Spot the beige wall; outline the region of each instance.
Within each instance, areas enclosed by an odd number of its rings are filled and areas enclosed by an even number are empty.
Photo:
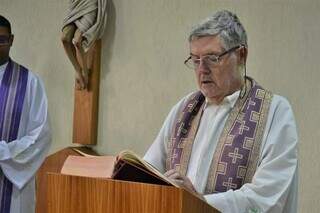
[[[319,121],[319,83],[320,17],[320,2],[316,0],[303,1],[273,0],[256,1],[172,0],[111,0],[109,6],[109,21],[105,36],[103,38],[101,88],[99,111],[98,145],[94,148],[105,154],[115,154],[123,149],[132,149],[142,155],[156,135],[164,119],[172,106],[183,96],[196,88],[193,73],[187,70],[182,63],[188,53],[187,34],[191,26],[218,9],[226,8],[236,12],[239,16],[247,30],[249,41],[248,73],[266,87],[288,98],[292,105],[296,116],[300,139],[300,189],[299,206],[300,212],[318,212],[319,207],[320,171],[319,164],[320,132],[317,128]],[[11,54],[14,59],[30,68],[42,77],[45,83],[49,100],[53,134],[53,144],[51,150],[53,152],[71,144],[72,130],[73,95],[73,70],[63,51],[60,40],[60,28],[67,6],[67,0],[42,1],[38,0],[0,0],[0,13],[8,17],[12,22],[15,39]]]

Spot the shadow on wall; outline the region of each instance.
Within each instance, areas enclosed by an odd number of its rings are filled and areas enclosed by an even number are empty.
[[[112,0],[108,0],[107,11],[107,16],[108,16],[106,28],[104,34],[102,38],[102,46],[101,71],[100,75],[101,75],[100,79],[105,79],[105,78],[107,74],[110,70],[109,68],[109,64],[112,58],[112,52],[114,40],[115,32],[115,27],[116,13],[114,4]]]

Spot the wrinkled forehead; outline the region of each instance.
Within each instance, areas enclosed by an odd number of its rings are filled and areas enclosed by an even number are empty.
[[[194,37],[190,42],[190,54],[199,56],[212,54],[217,55],[224,51],[225,49],[222,41],[220,37],[218,36],[203,36],[199,37]]]

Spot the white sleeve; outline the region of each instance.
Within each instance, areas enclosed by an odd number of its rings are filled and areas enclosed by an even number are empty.
[[[148,150],[143,158],[152,165],[157,168],[160,172],[164,173],[166,170],[166,164],[167,148],[167,144],[172,125],[173,125],[174,120],[174,116],[176,109],[174,106],[165,120],[165,121],[158,135],[153,143]]]
[[[185,102],[192,93],[190,93],[190,94],[182,99],[173,107],[168,115],[165,120],[159,133],[155,140],[146,153],[144,157],[144,159],[158,169],[162,173],[166,172],[166,167],[167,149],[167,145],[169,138],[171,138],[172,129],[174,128],[173,126],[179,111],[181,107],[183,107]]]
[[[297,186],[292,182],[297,171],[297,145],[298,139],[295,122],[292,110],[289,103],[283,98],[279,96],[275,96],[270,107],[270,110],[264,136],[265,141],[262,148],[261,157],[258,167],[251,183],[244,184],[240,189],[232,191],[232,190],[222,193],[210,194],[205,196],[207,202],[223,212],[282,212],[288,197],[288,193],[298,193],[295,187],[292,191],[292,186]]]
[[[48,118],[48,102],[42,82],[30,72],[28,78],[28,82],[20,124],[18,134],[18,139],[8,143],[5,141],[0,141],[0,166],[5,175],[17,188],[21,189],[34,175],[46,156],[51,142],[51,135]]]

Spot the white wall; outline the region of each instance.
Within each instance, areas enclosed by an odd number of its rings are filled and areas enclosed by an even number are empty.
[[[183,62],[188,53],[187,35],[192,25],[219,9],[228,9],[236,12],[247,30],[249,43],[248,74],[252,76],[265,87],[288,98],[292,105],[296,116],[300,139],[300,189],[299,206],[300,212],[316,212],[320,208],[318,191],[320,187],[318,179],[320,172],[318,163],[320,147],[319,141],[320,133],[317,127],[320,120],[319,111],[319,75],[320,2],[316,0],[293,1],[285,0],[263,0],[259,1],[247,0],[222,1],[210,0],[110,0],[108,26],[103,39],[99,113],[98,144],[95,149],[104,154],[115,154],[123,149],[132,149],[142,155],[155,137],[171,107],[183,96],[196,88],[193,73],[184,67]],[[35,71],[44,81],[48,94],[54,139],[51,153],[71,144],[72,131],[74,71],[63,50],[60,40],[60,28],[68,4],[67,0],[44,1],[36,0],[0,0],[0,13],[11,20],[15,39],[11,54],[14,59]]]

